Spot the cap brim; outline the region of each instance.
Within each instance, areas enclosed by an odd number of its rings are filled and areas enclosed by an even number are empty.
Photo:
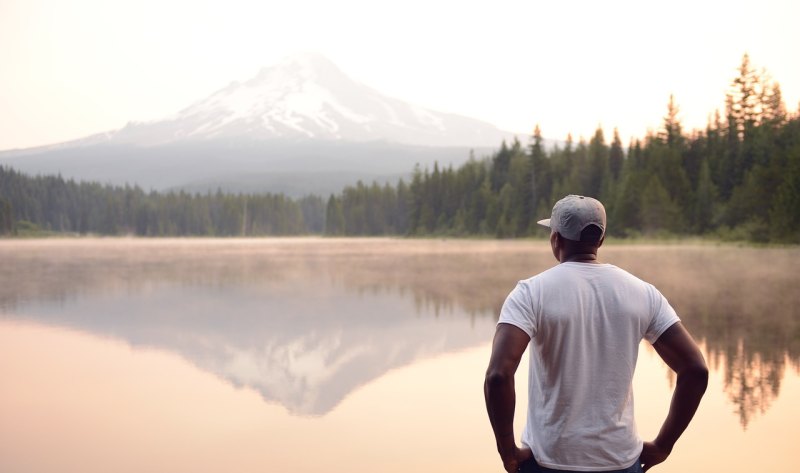
[[[540,225],[550,228],[551,228],[550,221],[552,220],[548,218],[548,219],[539,220],[537,223]]]

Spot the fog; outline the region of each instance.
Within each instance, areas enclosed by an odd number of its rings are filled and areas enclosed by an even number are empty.
[[[556,264],[546,241],[527,241],[288,238],[282,239],[95,239],[0,241],[0,309],[4,317],[70,328],[121,341],[138,348],[155,348],[173,352],[234,385],[255,388],[265,400],[277,402],[299,415],[325,415],[355,389],[394,368],[442,354],[474,347],[490,340],[500,306],[516,282]],[[608,245],[601,249],[600,259],[619,266],[656,285],[663,292],[694,336],[707,347],[712,367],[725,373],[725,390],[745,426],[752,415],[765,411],[777,395],[787,362],[796,371],[800,365],[800,298],[793,260],[800,255],[799,249],[738,247],[729,245]]]

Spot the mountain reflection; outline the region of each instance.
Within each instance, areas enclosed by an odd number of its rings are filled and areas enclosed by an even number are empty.
[[[439,251],[428,247],[396,252],[384,241],[359,243],[321,240],[243,240],[145,241],[90,240],[46,242],[8,242],[0,247],[3,269],[0,273],[0,308],[5,317],[22,318],[122,340],[135,347],[153,347],[174,352],[201,368],[235,384],[258,390],[266,400],[278,402],[294,414],[321,415],[331,411],[349,392],[396,367],[407,365],[417,360],[482,344],[491,337],[494,320],[442,300],[456,291],[441,271],[452,271],[452,266],[430,256]],[[421,284],[436,284],[438,289],[424,295],[415,289]],[[442,262],[439,272],[432,271]]]
[[[489,342],[502,300],[517,281],[555,264],[548,246],[542,243],[477,241],[468,242],[388,240],[273,239],[269,240],[88,240],[9,242],[0,243],[0,312],[3,317],[27,319],[123,340],[132,345],[170,350],[237,386],[250,387],[297,414],[320,415],[330,411],[351,391],[392,369],[428,357]],[[602,250],[601,258],[626,269],[661,288],[696,338],[705,341],[712,369],[723,372],[725,389],[744,427],[752,416],[766,410],[778,395],[787,363],[796,371],[800,365],[800,295],[796,290],[798,278],[792,264],[800,250],[699,246],[608,246]]]

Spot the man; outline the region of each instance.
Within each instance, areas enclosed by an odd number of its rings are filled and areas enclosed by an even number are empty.
[[[702,354],[663,295],[653,286],[612,265],[598,263],[597,253],[604,240],[606,225],[605,209],[599,201],[588,197],[570,195],[555,203],[551,218],[538,222],[551,229],[550,241],[553,253],[560,264],[518,284],[505,301],[498,322],[484,388],[488,413],[505,470],[510,473],[564,471],[642,472],[665,460],[693,416],[707,385],[708,371]],[[643,442],[638,436],[633,416],[632,380],[640,342],[643,338],[649,341],[668,366],[677,373],[677,381],[669,412],[657,437],[652,442]],[[513,431],[515,403],[514,376],[523,352],[530,345],[529,405],[521,448],[517,446]]]

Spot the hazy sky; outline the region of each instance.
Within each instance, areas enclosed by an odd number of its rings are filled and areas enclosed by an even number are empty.
[[[353,78],[389,95],[434,109],[483,119],[509,131],[529,133],[538,122],[547,138],[564,138],[568,132],[589,137],[601,123],[609,139],[615,125],[624,136],[643,136],[649,128],[658,128],[670,94],[674,92],[686,128],[703,127],[709,114],[724,104],[724,95],[744,52],[780,82],[789,110],[796,111],[800,95],[800,63],[798,59],[800,4],[797,0],[644,2],[640,1],[414,1],[395,2],[335,0],[247,1],[149,0],[0,0],[0,149],[49,144],[122,127],[130,120],[151,120],[170,115],[235,80],[245,80],[289,54],[304,51],[322,52]]]

